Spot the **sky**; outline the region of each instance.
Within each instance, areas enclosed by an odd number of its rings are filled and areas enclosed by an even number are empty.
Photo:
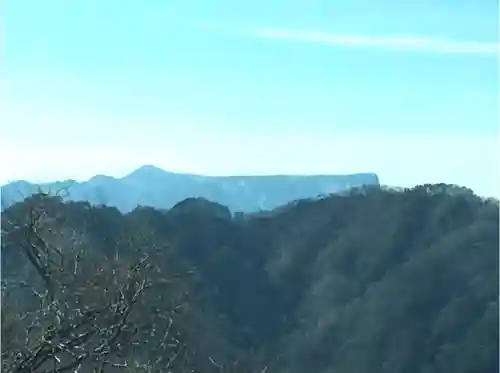
[[[376,172],[383,184],[403,186],[439,182],[460,184],[484,195],[500,195],[500,170],[498,112],[498,10],[496,1],[432,0],[404,1],[236,0],[150,0],[146,2],[114,0],[4,0],[1,6],[0,123],[0,184],[21,178],[37,182],[71,178],[83,181],[98,173],[121,177],[143,164],[152,164],[170,171],[215,175],[270,174],[324,174]]]

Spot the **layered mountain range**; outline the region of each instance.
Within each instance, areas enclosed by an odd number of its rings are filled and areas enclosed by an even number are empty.
[[[122,212],[130,212],[139,205],[165,209],[169,209],[177,203],[188,198],[203,198],[225,205],[233,212],[255,212],[265,210],[270,210],[298,199],[311,198],[340,192],[367,185],[379,185],[378,175],[371,173],[362,173],[346,175],[311,175],[307,176],[287,175],[257,176],[206,176],[191,174],[171,173],[152,165],[143,166],[122,178],[98,175],[84,182],[69,180],[38,184],[22,180],[9,183],[1,187],[2,208],[5,208],[40,191],[62,195],[64,200],[77,201],[87,201],[94,205],[106,205],[118,208]]]

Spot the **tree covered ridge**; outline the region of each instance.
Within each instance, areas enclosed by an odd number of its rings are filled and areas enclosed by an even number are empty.
[[[270,212],[232,215],[223,206],[193,198],[164,211],[141,207],[125,215],[110,207],[93,207],[87,203],[63,203],[55,198],[36,196],[9,208],[2,216],[2,235],[12,239],[2,239],[2,271],[4,279],[21,277],[25,282],[37,278],[27,268],[26,260],[15,247],[21,240],[8,231],[8,222],[25,218],[29,207],[36,203],[53,221],[53,229],[65,237],[59,244],[66,249],[76,245],[65,236],[78,233],[87,253],[102,263],[112,263],[117,258],[126,262],[141,258],[143,253],[154,259],[156,271],[149,277],[156,281],[180,278],[175,286],[155,293],[136,310],[139,319],[149,317],[152,303],[170,312],[180,294],[190,294],[175,324],[192,367],[207,372],[232,367],[234,371],[303,372],[496,372],[498,367],[498,201],[479,198],[466,189],[440,183],[401,190],[368,187],[316,200],[301,200]],[[12,297],[18,307],[27,307],[28,302],[17,293],[2,291],[2,297]],[[147,362],[153,358],[146,349],[126,352]],[[172,356],[176,349],[156,353]],[[159,345],[158,341],[149,339],[149,345]],[[169,324],[158,322],[159,328]],[[89,268],[84,274],[92,276]]]

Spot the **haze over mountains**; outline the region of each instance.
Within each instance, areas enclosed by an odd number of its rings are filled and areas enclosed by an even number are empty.
[[[65,200],[80,201],[87,201],[95,205],[105,205],[118,208],[122,212],[129,212],[139,205],[167,209],[188,198],[201,197],[226,206],[233,212],[254,212],[262,210],[271,210],[277,207],[302,198],[313,198],[323,195],[340,192],[365,185],[379,185],[379,177],[374,173],[361,173],[346,175],[312,175],[308,176],[286,175],[258,176],[206,176],[168,172],[154,166],[146,165],[121,178],[99,175],[93,177],[87,181],[79,182],[72,180],[59,181],[50,183],[37,184],[22,180],[9,183],[1,187],[3,209],[38,192],[40,187],[43,192],[60,193]]]

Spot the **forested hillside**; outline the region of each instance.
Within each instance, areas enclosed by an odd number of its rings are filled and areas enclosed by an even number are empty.
[[[114,208],[79,202],[62,202],[59,198],[37,195],[8,208],[2,215],[2,372],[73,372],[78,367],[84,373],[98,368],[107,371],[322,373],[484,373],[499,371],[498,313],[499,218],[498,201],[479,198],[467,189],[442,184],[421,186],[399,191],[372,186],[316,200],[301,200],[268,212],[232,215],[228,208],[205,199],[190,198],[165,211],[142,206],[125,215]]]

